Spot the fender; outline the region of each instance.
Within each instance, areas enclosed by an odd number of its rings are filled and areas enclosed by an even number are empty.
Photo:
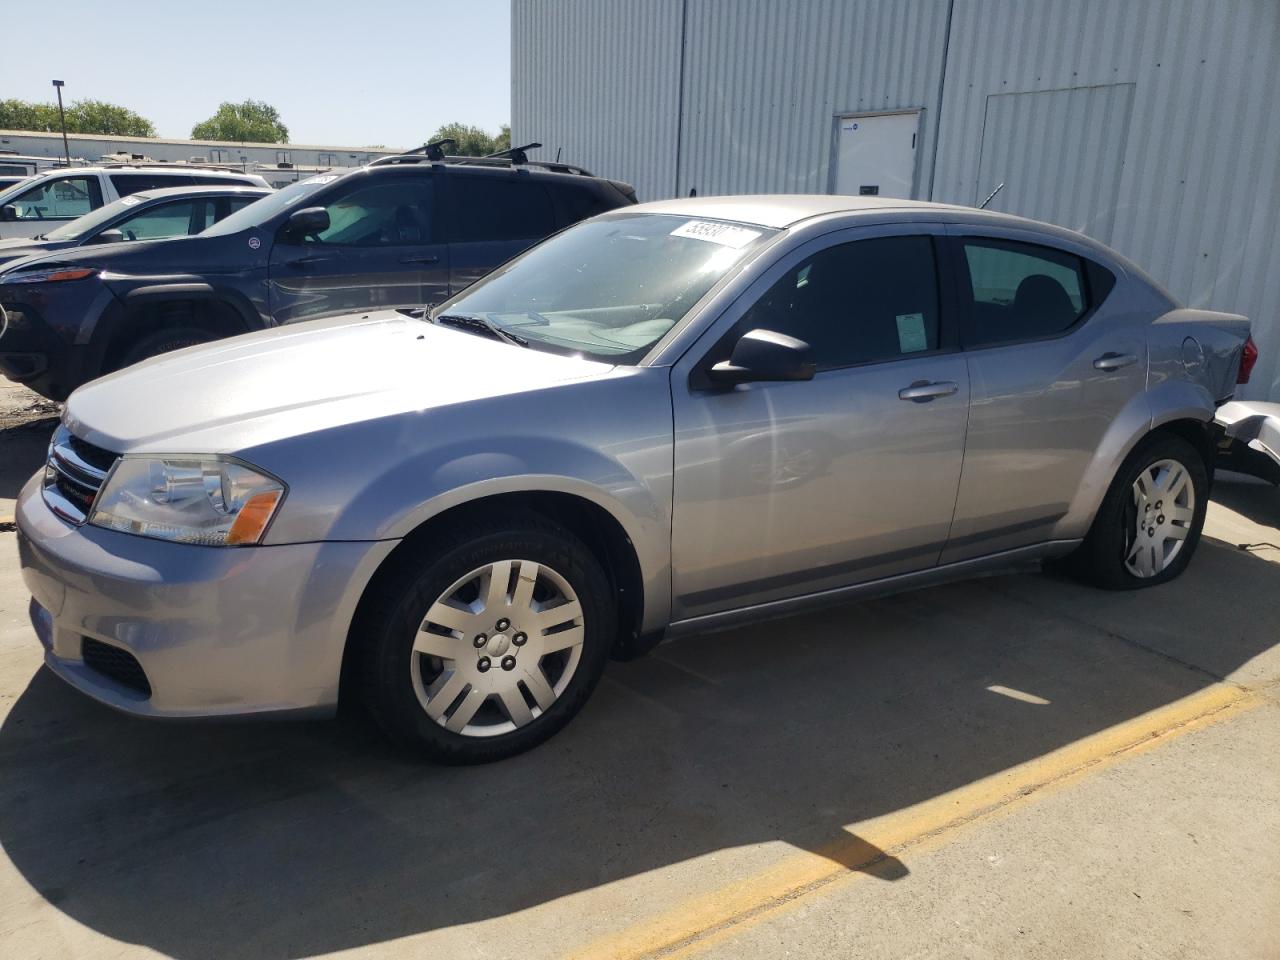
[[[1187,380],[1165,379],[1132,398],[1112,423],[1099,444],[1068,511],[1055,527],[1053,536],[1074,539],[1085,535],[1121,464],[1142,439],[1160,426],[1179,420],[1193,420],[1207,425],[1213,420],[1215,405],[1209,391],[1199,384]]]
[[[232,288],[215,286],[202,282],[186,282],[182,283],[169,283],[139,287],[125,293],[121,299],[128,310],[136,309],[140,306],[164,300],[220,301],[231,307],[239,316],[247,331],[259,330],[269,325],[242,292]]]

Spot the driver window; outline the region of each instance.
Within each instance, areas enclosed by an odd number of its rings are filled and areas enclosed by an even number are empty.
[[[21,194],[11,202],[15,209],[17,219],[71,219],[82,216],[101,206],[102,202],[100,187],[96,178],[88,177],[65,177],[47,181]]]
[[[325,205],[331,221],[327,230],[306,239],[308,243],[368,247],[375,246],[418,245],[432,242],[432,180],[422,177],[405,177],[362,186]]]
[[[811,256],[783,276],[749,309],[736,326],[739,335],[754,329],[767,329],[801,339],[812,347],[811,357],[820,370],[894,359],[939,348],[939,300],[933,243],[929,236],[918,235],[868,239],[832,247]]]
[[[187,235],[191,224],[194,201],[183,201],[150,208],[117,224],[116,228],[122,232],[127,240],[138,240],[155,239]]]

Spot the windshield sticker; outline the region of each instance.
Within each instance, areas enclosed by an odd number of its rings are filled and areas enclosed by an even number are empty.
[[[121,198],[121,204],[128,206],[132,206],[141,202],[140,198],[133,196],[128,196]]]
[[[338,175],[318,175],[307,179],[301,182],[308,184],[326,184],[338,179]]]
[[[670,235],[701,240],[736,249],[741,249],[760,236],[760,232],[729,224],[705,221],[691,220],[672,231]]]
[[[927,336],[923,316],[920,312],[895,316],[901,353],[905,354],[924,351],[928,349]]]

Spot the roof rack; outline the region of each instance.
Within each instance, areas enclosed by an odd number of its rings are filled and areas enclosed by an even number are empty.
[[[524,167],[533,167],[553,172],[585,176],[594,176],[587,169],[566,163],[530,160],[526,152],[541,147],[540,143],[532,143],[484,156],[468,156],[445,154],[443,148],[446,144],[457,146],[452,137],[429,143],[403,154],[381,157],[370,162],[367,166],[394,165],[428,163],[442,163],[464,166],[482,166],[503,168]]]

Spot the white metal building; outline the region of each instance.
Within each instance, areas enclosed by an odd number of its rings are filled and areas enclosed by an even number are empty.
[[[990,207],[1077,228],[1129,255],[1188,304],[1240,312],[1250,316],[1262,355],[1247,393],[1280,400],[1280,43],[1280,0],[512,0],[512,142],[541,141],[545,153],[636,184],[641,199],[746,192],[873,193],[978,205],[1003,182]]]

